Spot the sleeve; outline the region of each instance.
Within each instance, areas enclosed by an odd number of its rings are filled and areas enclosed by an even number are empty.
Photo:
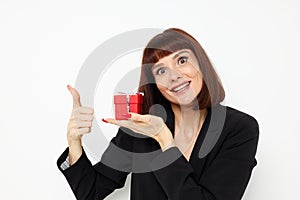
[[[70,166],[69,161],[69,157],[68,155],[66,159],[60,166],[60,168],[63,170],[65,170],[69,168]]]
[[[237,124],[223,144],[217,156],[208,168],[203,174],[198,182],[195,181],[192,175],[194,173],[194,169],[180,152],[178,148],[174,147],[163,152],[163,157],[167,158],[171,155],[180,154],[179,158],[169,165],[164,168],[154,171],[154,175],[163,188],[169,198],[173,200],[187,199],[192,200],[236,200],[241,199],[250,178],[252,170],[257,163],[255,156],[257,147],[259,130],[258,124],[254,118],[250,119]]]
[[[103,154],[100,162],[99,162],[93,166],[87,156],[84,150],[80,158],[72,165],[68,167],[62,167],[67,160],[69,150],[67,147],[66,149],[57,160],[57,165],[59,169],[65,177],[77,199],[82,200],[88,200],[103,199],[115,190],[124,186],[129,170],[118,170],[107,165],[102,162],[102,158],[106,156],[106,161],[110,156],[110,161],[114,159],[109,152],[110,146],[116,146],[130,150],[132,143],[128,135],[119,129],[118,133],[111,141],[110,145]],[[122,160],[124,166],[131,166],[131,160],[129,156],[124,156]]]

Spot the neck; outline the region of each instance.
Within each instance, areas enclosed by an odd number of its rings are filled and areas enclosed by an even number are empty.
[[[198,132],[202,125],[205,119],[207,113],[207,109],[195,110],[193,110],[193,106],[182,106],[174,104],[171,105],[171,106],[174,113],[175,121],[175,130],[178,130],[180,134],[184,134],[188,137],[192,137],[195,133],[198,134],[197,132]]]

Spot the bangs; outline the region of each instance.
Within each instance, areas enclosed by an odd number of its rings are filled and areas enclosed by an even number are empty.
[[[192,45],[191,43],[190,43],[184,38],[180,35],[179,34],[175,34],[171,32],[172,33],[165,33],[157,36],[152,39],[148,44],[144,50],[143,63],[144,64],[154,64],[160,60],[162,58],[182,49],[189,49],[193,50]]]

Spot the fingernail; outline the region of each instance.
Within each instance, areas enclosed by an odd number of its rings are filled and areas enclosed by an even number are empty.
[[[71,87],[70,85],[67,85],[68,90],[70,91]]]
[[[106,123],[108,123],[108,121],[102,118],[102,121]]]

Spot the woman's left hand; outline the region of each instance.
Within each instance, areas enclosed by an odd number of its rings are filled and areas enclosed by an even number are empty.
[[[159,117],[152,115],[148,114],[144,115],[139,114],[130,112],[128,115],[128,120],[118,120],[110,118],[102,120],[102,121],[120,126],[130,129],[135,132],[154,138],[160,145],[163,150],[165,150],[169,147],[174,146],[174,142],[173,137],[171,132],[166,125],[161,117]]]

